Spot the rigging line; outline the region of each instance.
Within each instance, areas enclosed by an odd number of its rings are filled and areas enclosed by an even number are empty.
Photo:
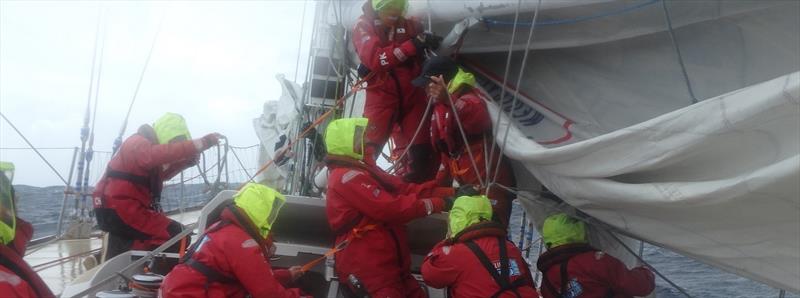
[[[67,187],[69,190],[69,182],[65,179],[63,177],[52,165],[32,144],[21,132],[1,111],[0,113],[0,117],[2,117],[17,133],[37,154],[50,168]]]
[[[519,20],[519,14],[521,6],[521,0],[518,0],[517,8],[515,14],[514,23],[510,40],[507,52],[507,59],[505,67],[503,81],[501,86],[506,86],[507,81],[511,63],[513,51],[513,46],[515,41],[515,37],[517,29],[517,25]],[[500,115],[502,110],[502,101],[505,96],[506,88],[502,88],[499,99],[499,103],[501,108],[497,110],[496,117],[497,121],[494,126],[492,135],[493,139],[499,131]],[[492,142],[490,153],[488,156],[490,157],[494,156],[496,142]],[[486,173],[488,178],[488,173]]]
[[[363,84],[374,76],[375,72],[371,72],[363,78],[358,80],[350,90],[339,98],[334,105],[330,107],[330,109],[321,115],[310,125],[303,131],[279,151],[275,152],[274,157],[269,160],[256,171],[253,176],[249,176],[247,181],[240,186],[238,190],[245,186],[247,182],[255,182],[253,178],[266,170],[275,163],[276,157],[281,156],[281,157],[288,152],[291,147],[301,138],[308,134],[312,128],[314,128],[322,123],[322,121],[330,117],[337,108],[344,103],[345,100],[355,94],[359,89],[368,88],[360,86]]]
[[[643,259],[642,257],[638,255],[626,244],[612,231],[608,231],[609,235],[614,238],[617,242],[631,254],[640,262],[648,267],[653,272],[680,292],[687,297],[691,298],[693,297],[689,294],[682,288],[669,279]]]
[[[157,30],[152,42],[150,49],[147,56],[133,95],[121,128],[118,136],[114,143],[113,147],[113,151],[115,154],[117,150],[122,142],[122,137],[126,129],[129,117],[131,113],[134,104],[137,98],[138,93],[145,74],[147,69],[154,49],[161,31],[165,14],[163,14],[157,26]]]
[[[238,155],[235,150],[232,149],[231,151],[233,154],[233,155],[241,167],[245,174],[249,177],[251,177],[249,173],[245,167],[243,163],[240,159]],[[231,148],[233,148],[232,146]]]
[[[297,52],[296,63],[293,82],[297,81],[300,56],[300,51],[302,46],[303,36],[305,25],[305,21],[307,4],[307,0],[303,0],[303,8],[301,22],[301,29],[299,38],[298,43],[298,48]]]
[[[408,153],[410,148],[412,147],[424,124],[426,119],[429,119],[429,115],[434,99],[428,97],[428,102],[425,110],[422,117],[422,121],[421,121],[416,129],[414,134],[408,143],[402,154],[396,159],[394,164],[387,170],[387,172],[393,170],[403,159]]]
[[[432,32],[432,19],[431,12],[432,10],[430,0],[427,0],[427,26],[428,32]]]
[[[671,39],[672,44],[677,56],[678,60],[687,89],[690,96],[692,104],[698,103],[698,100],[694,93],[688,73],[683,59],[682,54],[675,35],[669,11],[667,7],[666,0],[661,0],[665,18],[667,24],[669,35]]]
[[[478,167],[466,134],[464,130],[459,116],[452,98],[445,88],[445,94],[448,99],[450,106],[455,118],[458,128],[466,149],[469,156],[470,161],[474,171],[475,171],[475,175],[478,179],[479,183],[482,188],[487,185],[483,183],[488,182],[488,176],[486,177],[487,181],[484,181],[483,177],[481,177],[480,172]]]
[[[535,26],[531,26],[529,30],[529,34],[526,45],[526,49],[524,53],[517,78],[516,86],[518,86],[515,90],[512,99],[511,110],[509,115],[513,116],[516,109],[521,81],[523,77],[526,63],[529,55],[535,29]],[[503,153],[507,145],[508,134],[512,125],[512,120],[509,116],[503,139],[503,143],[498,155],[499,155],[498,161],[495,167],[494,174],[491,174],[491,181],[487,186],[487,194],[491,188],[491,184],[495,182],[498,175]],[[539,0],[535,9],[532,23],[535,24],[538,17],[542,0]],[[501,120],[498,117],[498,128]],[[487,173],[487,181],[489,178],[490,173]],[[493,159],[495,155],[491,155],[490,158]],[[499,111],[503,110],[501,105]],[[494,135],[495,139],[496,135]]]
[[[91,127],[89,141],[89,149],[93,148],[94,136],[95,132],[96,116],[98,108],[99,103],[99,99],[100,81],[102,77],[103,64],[104,60],[104,50],[106,41],[108,24],[108,18],[106,14],[106,10],[104,7],[103,12],[103,28],[102,41],[100,49],[100,53],[98,69],[97,74],[97,82],[95,88],[94,96],[95,100],[94,109],[92,113],[91,123]]]
[[[77,168],[77,178],[75,182],[75,187],[78,192],[81,192],[85,166],[87,141],[89,133],[89,123],[90,119],[92,95],[94,88],[94,78],[96,66],[98,44],[100,33],[100,29],[103,11],[99,8],[97,18],[95,36],[93,47],[93,52],[90,73],[90,82],[87,94],[87,102],[82,126],[80,132],[80,137],[81,143]]]
[[[35,149],[44,150],[72,150],[75,148],[73,147],[40,147]],[[33,148],[25,147],[0,147],[0,150],[30,150]]]

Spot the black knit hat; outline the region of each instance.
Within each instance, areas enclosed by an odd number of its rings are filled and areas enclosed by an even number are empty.
[[[446,82],[448,82],[454,78],[458,71],[458,66],[451,58],[444,56],[436,56],[427,60],[424,64],[422,74],[418,77],[411,81],[414,86],[421,87],[427,85],[430,80],[430,77],[435,76],[442,75]]]

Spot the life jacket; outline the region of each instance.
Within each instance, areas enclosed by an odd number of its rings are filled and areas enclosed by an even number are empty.
[[[44,298],[55,297],[55,296],[50,290],[44,282],[23,259],[15,250],[5,245],[0,244],[0,265],[10,270],[29,285],[36,294],[36,297]]]
[[[469,226],[447,241],[452,244],[459,243],[465,244],[488,272],[500,289],[490,297],[495,298],[508,291],[512,291],[518,298],[522,297],[517,289],[524,286],[533,286],[532,280],[526,275],[514,281],[510,279],[510,260],[506,245],[506,232],[502,225],[489,221],[485,221]],[[473,240],[481,237],[493,237],[497,239],[500,256],[500,273],[497,272],[497,268],[487,256]]]
[[[149,190],[152,200],[151,209],[161,212],[162,210],[160,203],[163,186],[160,176],[160,169],[156,168],[149,171],[147,176],[136,175],[125,171],[115,170],[108,166],[101,180],[105,180],[109,178],[117,179],[127,181],[131,183],[145,188]],[[154,144],[158,144],[157,138],[155,132],[151,126],[147,125],[142,125],[136,133]],[[94,208],[104,208],[105,204],[104,189],[108,182],[103,182],[93,194],[99,199],[93,200]],[[116,153],[121,152],[121,150]]]
[[[542,255],[537,262],[537,268],[543,273],[542,286],[543,290],[545,289],[551,293],[556,297],[561,298],[567,297],[566,294],[568,292],[569,276],[567,268],[569,262],[572,257],[588,252],[597,252],[598,250],[587,244],[579,243],[561,246],[556,249]],[[552,267],[559,265],[561,285],[557,288],[548,278],[547,273]],[[611,298],[614,297],[613,289],[609,289],[605,297]]]
[[[187,250],[186,254],[180,259],[180,263],[185,264],[205,276],[206,280],[205,286],[206,290],[210,284],[215,282],[222,283],[232,283],[238,280],[225,274],[192,258],[194,254],[203,241],[207,234],[218,230],[224,227],[235,223],[227,219],[223,219],[218,221],[210,227],[199,237],[197,242],[193,243]],[[266,240],[260,236],[247,216],[240,211],[232,202],[224,206],[222,211],[218,213],[212,211],[212,217],[220,217],[221,213],[226,212],[230,212],[236,220],[236,224],[241,228],[254,240],[258,243],[263,256],[268,260],[269,256],[265,247],[272,245],[270,238]],[[210,218],[211,222],[215,219]]]

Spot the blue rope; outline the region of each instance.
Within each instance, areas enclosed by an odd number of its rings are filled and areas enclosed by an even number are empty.
[[[592,20],[612,16],[623,14],[632,11],[637,10],[656,3],[662,0],[650,0],[650,1],[627,7],[618,10],[587,16],[568,19],[560,19],[536,21],[535,26],[552,26],[570,24]],[[482,18],[483,22],[488,25],[507,26],[513,26],[515,22],[488,18]],[[533,22],[518,22],[517,26],[534,26]]]

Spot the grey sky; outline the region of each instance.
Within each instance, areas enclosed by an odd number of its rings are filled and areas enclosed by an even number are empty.
[[[284,72],[289,79],[294,77],[304,0],[290,1],[203,2],[30,2],[0,1],[0,110],[38,147],[80,147],[80,134],[89,88],[91,64],[98,14],[104,8],[107,18],[104,58],[100,86],[94,150],[110,151],[121,125],[158,25],[163,15],[163,25],[129,121],[125,136],[130,136],[141,123],[150,123],[166,111],[185,115],[194,138],[215,131],[227,135],[233,145],[252,145],[258,142],[252,128],[252,119],[260,115],[264,101],[277,99],[281,92],[274,75]],[[62,183],[31,150],[0,150],[0,160],[14,162],[17,167],[15,184],[58,185]],[[309,0],[300,62],[298,81],[303,80],[315,4]],[[4,121],[0,121],[0,148],[28,147]],[[68,173],[71,150],[43,150],[46,156],[64,176]]]

